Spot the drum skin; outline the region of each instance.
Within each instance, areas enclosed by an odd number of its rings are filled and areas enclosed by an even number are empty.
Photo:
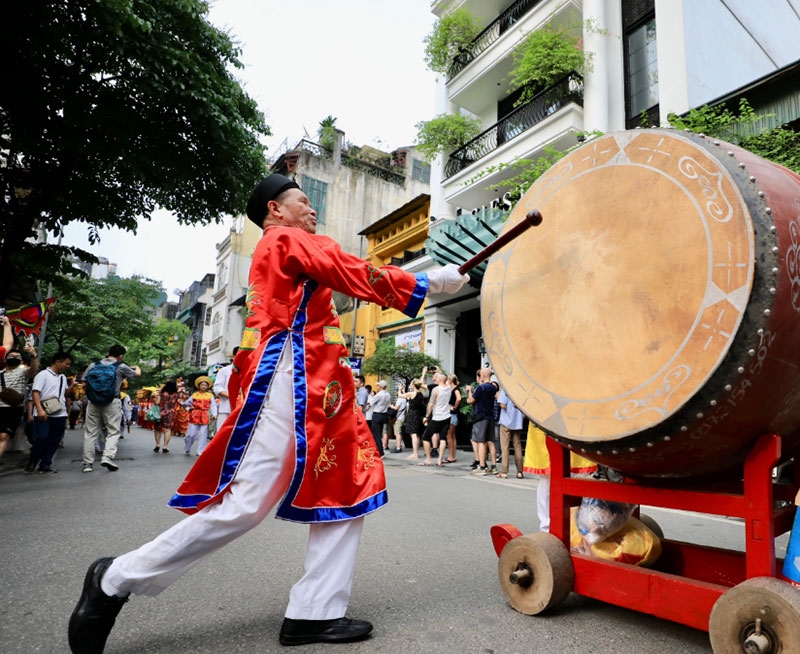
[[[481,317],[485,347],[498,380],[514,402],[544,431],[570,449],[635,478],[689,479],[736,476],[753,443],[765,432],[782,436],[784,457],[792,456],[800,439],[800,175],[725,142],[673,130],[634,130],[609,134],[583,145],[558,162],[525,193],[507,221],[506,231],[534,208],[542,212],[544,223],[524,233],[490,260],[482,284]]]

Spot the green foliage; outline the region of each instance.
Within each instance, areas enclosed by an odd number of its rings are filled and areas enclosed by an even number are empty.
[[[425,48],[425,61],[429,69],[435,72],[446,74],[454,58],[462,52],[466,50],[474,39],[481,31],[476,18],[465,8],[461,7],[436,21],[431,33],[424,38]]]
[[[142,370],[142,376],[136,380],[138,386],[148,386],[161,384],[169,378],[187,377],[200,371],[196,368],[182,361],[184,344],[191,332],[190,326],[174,320],[159,319],[145,338],[134,339],[127,344],[128,350],[125,360],[138,362]]]
[[[764,114],[757,114],[745,98],[740,98],[738,114],[723,106],[704,106],[698,109],[693,109],[684,116],[668,115],[668,121],[672,127],[683,129],[728,141],[764,158],[800,173],[800,134],[783,126],[779,126],[756,133],[758,122],[771,116]]]
[[[269,134],[263,115],[233,76],[233,69],[242,67],[239,50],[228,35],[207,23],[208,3],[204,0],[153,2],[146,0],[85,0],[24,2],[17,0],[4,4],[4,23],[14,26],[0,42],[0,53],[5,73],[0,90],[0,275],[0,302],[22,292],[11,285],[17,280],[52,281],[69,268],[62,260],[68,250],[35,241],[37,225],[52,234],[70,222],[84,222],[90,242],[96,241],[100,227],[116,227],[135,233],[139,219],[150,219],[154,209],[165,208],[186,224],[206,224],[243,211],[253,186],[267,168],[260,136]]]
[[[479,182],[481,178],[502,170],[510,169],[516,172],[513,176],[503,181],[494,184],[493,188],[499,187],[510,191],[509,198],[515,204],[525,192],[548,170],[574,148],[570,148],[564,151],[559,150],[550,146],[545,146],[543,155],[536,159],[520,159],[510,163],[502,163],[496,166],[489,166],[469,181],[470,184]],[[595,137],[602,136],[602,132],[596,130],[591,132],[580,132],[575,135],[580,142],[578,148],[589,137]]]
[[[557,28],[550,23],[532,32],[513,54],[515,66],[510,74],[510,93],[522,87],[523,91],[517,104],[523,104],[532,98],[535,94],[557,82],[571,72],[583,73],[586,66],[586,58],[583,50],[581,36],[572,34],[561,26]]]
[[[58,350],[70,351],[75,359],[75,370],[81,370],[83,366],[106,355],[110,346],[118,343],[127,347],[132,343],[150,338],[154,329],[152,301],[163,291],[160,282],[134,277],[129,279],[113,278],[99,280],[93,279],[62,279],[53,288],[58,298],[56,309],[48,319],[43,361]],[[127,355],[126,362],[139,365],[139,361]]]
[[[439,361],[433,357],[422,352],[416,352],[396,346],[392,343],[383,343],[379,341],[373,356],[364,359],[362,369],[363,373],[394,377],[403,379],[407,389],[413,379],[419,376],[424,367],[440,366]]]
[[[459,114],[442,114],[429,121],[421,121],[414,126],[418,129],[416,147],[428,161],[433,161],[440,152],[451,152],[459,148],[481,133],[481,125],[480,120]]]
[[[329,115],[320,121],[317,134],[318,134],[318,143],[327,151],[332,153],[336,139],[336,125],[335,125],[337,118]]]

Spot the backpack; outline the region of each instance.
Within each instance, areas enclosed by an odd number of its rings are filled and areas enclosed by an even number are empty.
[[[116,384],[117,370],[119,363],[107,364],[98,361],[92,368],[86,376],[86,394],[90,402],[94,404],[103,405],[109,404],[117,397]]]

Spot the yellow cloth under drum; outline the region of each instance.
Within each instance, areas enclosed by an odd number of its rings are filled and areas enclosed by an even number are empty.
[[[530,474],[550,475],[550,460],[546,445],[546,436],[542,430],[530,423],[528,428],[523,467],[523,471]],[[597,464],[571,451],[570,456],[570,465],[572,474],[591,473],[597,470]]]

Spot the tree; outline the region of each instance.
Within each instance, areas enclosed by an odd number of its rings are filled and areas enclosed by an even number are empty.
[[[425,61],[430,70],[443,74],[447,73],[455,57],[465,51],[480,32],[480,28],[476,18],[465,7],[460,7],[454,11],[436,22],[431,33],[424,38],[425,48]]]
[[[429,121],[421,121],[414,126],[418,129],[417,140],[417,148],[428,161],[432,161],[441,152],[451,152],[461,147],[479,134],[481,130],[481,124],[478,119],[459,114],[441,114]]]
[[[55,310],[48,319],[44,349],[44,360],[58,350],[68,351],[73,355],[76,370],[106,355],[110,346],[116,343],[128,346],[135,341],[142,341],[151,338],[155,327],[152,317],[153,302],[163,290],[160,282],[135,277],[128,279],[115,278],[101,279],[62,279],[55,287],[58,298]],[[129,363],[138,364],[132,357],[126,357]]]
[[[333,151],[336,139],[336,133],[337,129],[335,125],[337,118],[329,115],[320,121],[318,129],[318,138],[320,146],[324,149],[329,152]]]
[[[419,376],[424,367],[440,366],[439,360],[422,352],[416,352],[396,346],[392,343],[383,343],[378,340],[378,345],[373,356],[364,359],[362,368],[363,372],[370,374],[380,374],[392,377],[403,378],[406,388],[410,387],[411,380]]]
[[[139,219],[149,220],[157,207],[172,211],[181,222],[205,224],[242,211],[255,183],[267,169],[260,136],[270,133],[254,100],[246,95],[230,70],[242,67],[238,49],[227,34],[207,23],[208,3],[204,0],[153,2],[146,0],[9,1],[3,5],[5,24],[14,26],[0,42],[4,76],[0,91],[0,177],[2,184],[0,219],[0,302],[25,293],[7,282],[35,279],[46,282],[72,270],[64,257],[71,252],[90,262],[94,257],[87,252],[34,241],[38,228],[55,235],[68,222],[85,222],[90,242],[96,242],[100,227],[116,227],[135,233]]]
[[[158,319],[149,334],[144,339],[135,339],[127,344],[128,350],[126,359],[138,363],[142,370],[141,379],[137,379],[141,386],[148,386],[160,384],[170,378],[187,377],[200,371],[182,360],[184,345],[191,332],[190,326],[175,320]]]

